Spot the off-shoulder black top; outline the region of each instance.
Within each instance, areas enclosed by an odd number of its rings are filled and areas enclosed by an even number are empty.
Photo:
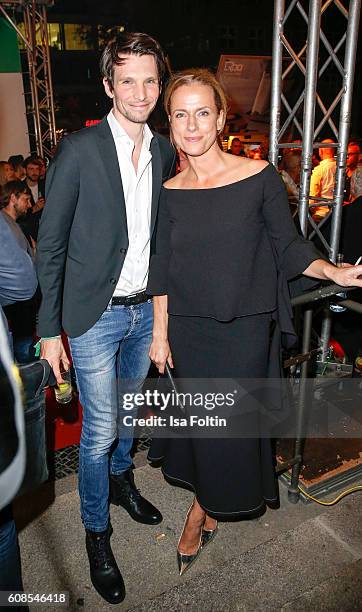
[[[260,172],[247,178],[221,187],[202,189],[172,189],[162,188],[155,251],[151,258],[148,291],[152,295],[168,294],[168,313],[175,315],[209,317],[226,322],[236,317],[274,311],[277,307],[277,270],[283,271],[287,279],[291,279],[302,273],[313,261],[321,256],[312,243],[298,235],[290,214],[285,186],[274,168],[270,163]]]

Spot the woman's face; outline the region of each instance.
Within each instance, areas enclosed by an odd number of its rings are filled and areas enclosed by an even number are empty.
[[[188,156],[197,157],[202,155],[208,151],[217,141],[217,137],[218,131],[222,129],[223,121],[223,113],[218,111],[216,105],[213,91],[210,86],[197,83],[194,84],[184,85],[178,88],[171,97],[171,110],[169,118],[173,139],[177,147],[181,148]]]

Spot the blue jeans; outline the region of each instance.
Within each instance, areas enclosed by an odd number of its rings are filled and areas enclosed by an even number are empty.
[[[25,364],[35,362],[37,358],[36,356],[35,358],[34,340],[32,336],[26,337],[13,337],[14,354],[16,361],[20,364]]]
[[[79,337],[69,339],[83,413],[83,421],[80,445],[79,472],[79,488],[82,520],[85,528],[94,531],[102,531],[107,528],[109,517],[109,467],[112,474],[119,474],[129,469],[133,463],[130,454],[133,441],[133,428],[122,427],[122,417],[126,414],[133,414],[133,410],[124,412],[122,398],[124,393],[136,393],[140,391],[149,369],[150,363],[148,352],[151,340],[153,317],[153,308],[151,300],[142,304],[131,306],[113,306],[109,305],[95,325]]]
[[[12,515],[11,505],[0,511],[0,591],[5,590],[23,590],[21,571],[20,555],[19,550],[18,541],[15,524]]]

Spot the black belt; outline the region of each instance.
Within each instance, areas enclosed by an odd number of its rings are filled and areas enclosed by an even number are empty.
[[[112,305],[119,305],[128,306],[140,304],[145,302],[150,299],[151,296],[144,291],[142,292],[128,296],[116,296],[112,297],[111,302]]]

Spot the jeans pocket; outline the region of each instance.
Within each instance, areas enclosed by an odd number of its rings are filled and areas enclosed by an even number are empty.
[[[112,300],[110,300],[107,305],[100,318],[101,318],[108,313],[112,311]]]

